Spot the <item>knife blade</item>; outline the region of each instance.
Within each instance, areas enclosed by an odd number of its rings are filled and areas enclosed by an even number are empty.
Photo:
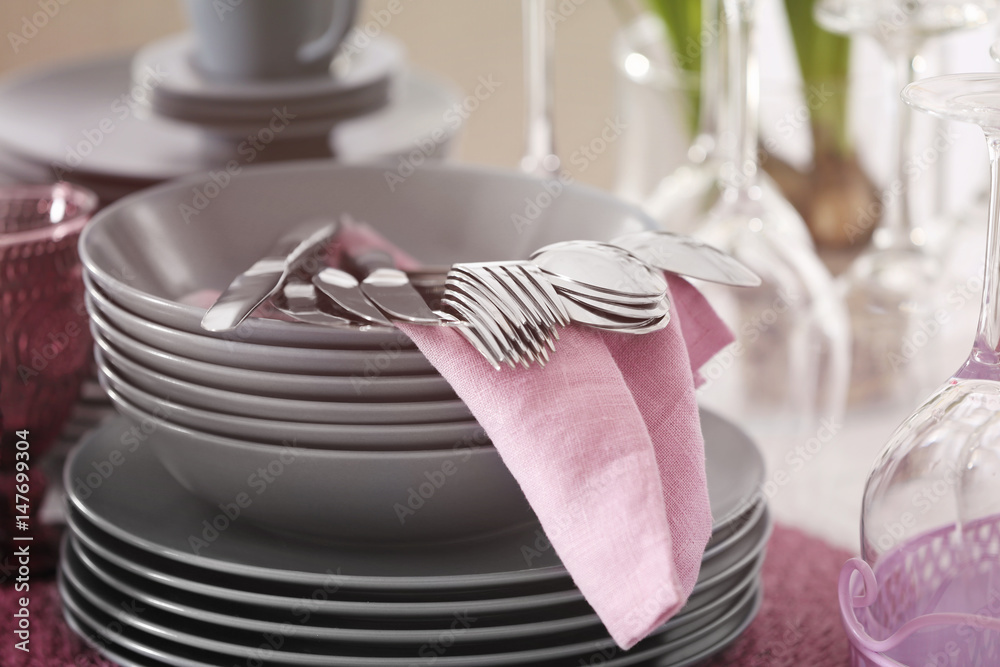
[[[267,254],[238,276],[234,280],[206,312],[201,322],[202,329],[213,332],[224,332],[233,330],[263,302],[277,292],[290,275],[299,270],[306,263],[315,258],[315,254],[328,243],[337,232],[338,224],[334,222],[317,228],[313,225],[298,228],[281,237],[272,247]]]
[[[391,322],[364,295],[356,278],[345,271],[329,267],[312,277],[312,284],[330,299],[337,306],[369,323],[387,326],[391,326]]]
[[[354,269],[364,276],[360,286],[362,293],[385,314],[391,319],[417,324],[436,325],[441,324],[441,319],[428,305],[412,284],[404,271],[395,268],[395,263],[388,253],[381,251],[371,251],[361,255],[347,257]]]
[[[279,311],[297,321],[329,327],[360,329],[367,329],[372,327],[358,325],[354,320],[329,313],[321,309],[317,301],[317,296],[314,286],[309,282],[297,277],[293,277],[272,297],[271,302]]]
[[[684,276],[727,285],[747,287],[760,286],[761,278],[736,259],[713,246],[691,237],[664,231],[642,231],[621,236],[612,240],[610,244],[623,248],[654,268]]]

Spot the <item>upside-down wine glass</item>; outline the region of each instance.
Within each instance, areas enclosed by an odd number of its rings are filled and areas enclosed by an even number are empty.
[[[991,180],[985,271],[980,316],[973,348],[965,364],[895,430],[876,462],[864,492],[861,528],[862,560],[853,559],[845,565],[840,584],[841,610],[857,661],[863,659],[874,665],[933,665],[937,654],[956,667],[997,664],[1000,657],[1000,625],[996,604],[1000,587],[1000,392],[1000,74],[956,74],[930,78],[907,86],[902,95],[910,105],[940,117],[974,123],[983,128],[990,154]]]
[[[694,139],[686,154],[684,163],[662,179],[642,207],[667,230],[687,233],[703,221],[705,216],[720,195],[719,174],[722,158],[719,147],[720,121],[719,117],[724,107],[723,70],[720,66],[724,50],[722,39],[724,35],[720,11],[720,0],[701,0],[701,18],[703,26],[720,25],[715,48],[703,48],[700,55],[698,123]],[[673,45],[679,53],[680,45]]]
[[[559,177],[561,164],[555,149],[554,130],[553,50],[554,46],[553,29],[548,19],[549,0],[522,0],[523,47],[526,106],[526,141],[525,152],[520,165],[523,171],[542,178]]]
[[[889,184],[880,193],[882,208],[880,219],[876,209],[858,212],[858,218],[850,223],[857,226],[857,234],[877,223],[870,248],[861,254],[839,281],[851,315],[854,339],[850,402],[881,406],[908,405],[934,387],[933,361],[913,351],[939,324],[932,321],[944,305],[939,283],[942,267],[936,254],[927,247],[927,234],[914,223],[909,184],[912,146],[911,113],[894,95],[916,79],[914,64],[927,38],[950,31],[984,25],[989,19],[996,0],[821,0],[816,7],[816,21],[828,30],[842,34],[868,34],[878,42],[892,65],[887,72],[886,90],[892,91],[895,129],[891,151],[893,162]]]
[[[773,187],[762,187],[757,154],[758,135],[757,116],[759,90],[756,61],[752,46],[755,0],[723,0],[727,28],[727,83],[729,156],[722,170],[722,194],[695,235],[733,255],[761,276],[762,286],[745,290],[720,290],[704,284],[703,290],[737,336],[737,345],[715,358],[702,372],[708,382],[703,392],[703,402],[738,420],[774,453],[815,434],[822,419],[836,419],[842,412],[849,371],[850,342],[847,315],[829,272],[816,254],[801,216]]]

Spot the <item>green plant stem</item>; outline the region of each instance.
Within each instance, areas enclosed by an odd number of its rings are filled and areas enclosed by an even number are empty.
[[[784,0],[802,78],[804,92],[809,109],[814,138],[826,144],[815,147],[817,153],[833,150],[845,155],[850,154],[852,149],[847,126],[847,85],[850,49],[850,42],[848,38],[827,32],[817,25],[813,17],[815,0]]]
[[[689,95],[689,128],[692,138],[697,133],[700,115],[700,100],[698,86],[689,84],[698,81],[702,62],[701,54],[702,46],[700,39],[702,28],[702,15],[701,0],[648,0],[649,5],[665,23],[674,55],[674,61],[679,70],[678,74],[683,78],[682,82]]]

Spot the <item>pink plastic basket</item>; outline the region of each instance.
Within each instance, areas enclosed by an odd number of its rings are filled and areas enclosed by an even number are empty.
[[[851,559],[844,565],[839,582],[839,595],[842,619],[852,648],[852,664],[856,667],[981,667],[1000,665],[1000,515],[973,522],[962,529],[952,524],[899,545],[879,560],[874,570],[862,559]]]

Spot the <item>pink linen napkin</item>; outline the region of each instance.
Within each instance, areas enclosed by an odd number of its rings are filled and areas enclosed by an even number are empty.
[[[702,555],[712,527],[694,379],[697,368],[733,338],[698,291],[680,277],[668,276],[672,306],[670,326],[655,334],[633,335],[600,331],[573,325],[562,330],[547,366],[495,371],[457,332],[442,328],[400,325],[468,405],[520,485],[557,554],[618,645],[627,650],[683,607],[697,579]],[[530,561],[534,546],[526,544],[525,557]]]

